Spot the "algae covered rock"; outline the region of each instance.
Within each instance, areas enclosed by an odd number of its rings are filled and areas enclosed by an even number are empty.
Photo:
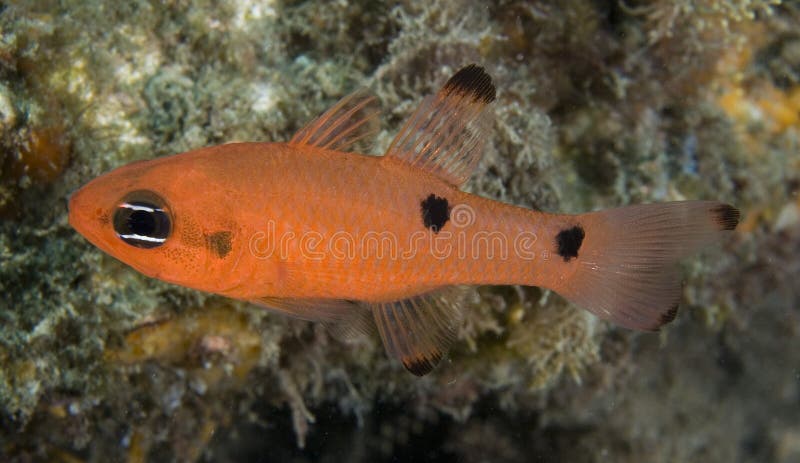
[[[104,2],[30,0],[0,4],[0,344],[0,456],[11,461],[239,461],[247,459],[313,461],[448,460],[559,461],[796,461],[798,457],[800,292],[797,288],[800,159],[797,155],[800,106],[796,46],[800,12],[795,3],[767,1],[599,1],[283,2]],[[375,338],[343,343],[324,328],[149,279],[98,251],[67,226],[68,194],[99,174],[122,164],[230,141],[287,141],[298,128],[357,86],[371,86],[383,105],[383,125],[374,154],[386,148],[407,115],[455,70],[474,61],[486,66],[498,86],[494,135],[468,191],[545,211],[578,212],[637,202],[714,198],[734,203],[744,211],[744,221],[732,240],[684,263],[684,295],[677,321],[658,334],[639,334],[613,328],[540,288],[477,288],[469,294],[459,340],[449,358],[427,378],[413,378],[388,359]]]

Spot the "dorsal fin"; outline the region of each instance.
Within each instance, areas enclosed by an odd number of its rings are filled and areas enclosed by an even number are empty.
[[[461,316],[458,306],[463,292],[458,288],[445,288],[399,301],[371,304],[373,315],[388,356],[398,359],[408,371],[418,376],[422,376],[432,371],[446,353],[451,343],[455,340]]]
[[[434,173],[455,186],[459,186],[467,180],[478,163],[492,126],[492,114],[484,110],[495,98],[495,88],[490,77],[482,67],[473,64],[463,68],[450,78],[437,94],[426,98],[409,118],[392,143],[385,156],[387,162],[398,160]]]
[[[292,137],[289,144],[313,146],[329,150],[348,151],[355,142],[369,142],[379,130],[379,103],[376,97],[367,89],[362,88],[344,97],[324,113],[307,124]]]

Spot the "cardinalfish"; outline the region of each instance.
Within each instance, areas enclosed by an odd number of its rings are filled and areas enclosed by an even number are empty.
[[[637,205],[575,215],[544,213],[468,194],[460,189],[476,168],[493,122],[487,107],[495,98],[495,87],[487,72],[472,64],[456,72],[435,95],[427,97],[405,123],[383,157],[358,154],[354,148],[378,132],[377,97],[362,89],[348,96],[301,129],[288,143],[231,143],[123,166],[91,181],[69,198],[69,221],[75,229],[102,250],[148,276],[196,289],[254,303],[291,316],[330,324],[344,334],[377,329],[388,356],[398,359],[409,372],[422,376],[435,368],[457,335],[461,313],[459,296],[468,285],[527,285],[548,288],[599,317],[631,329],[654,330],[675,318],[682,290],[676,261],[703,246],[717,242],[740,221],[738,210],[717,201],[687,201]]]

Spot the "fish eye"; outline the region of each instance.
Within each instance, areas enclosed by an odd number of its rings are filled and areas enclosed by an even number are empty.
[[[157,247],[165,243],[171,232],[171,217],[163,199],[154,192],[146,190],[138,190],[128,194],[119,202],[113,217],[113,227],[118,237],[124,242],[135,247],[148,249]]]

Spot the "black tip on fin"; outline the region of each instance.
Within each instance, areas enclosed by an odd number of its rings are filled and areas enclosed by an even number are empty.
[[[657,321],[654,322],[654,324],[648,327],[639,328],[643,331],[654,332],[659,332],[663,326],[668,324],[673,321],[677,317],[679,305],[679,302],[675,302],[665,311],[659,314]]]
[[[721,229],[725,231],[734,230],[738,224],[740,219],[740,211],[732,206],[725,204],[723,204],[711,209],[714,214],[714,219]]]
[[[435,353],[433,358],[402,358],[401,361],[405,369],[416,376],[421,377],[431,372],[438,364],[442,358],[441,353]]]
[[[388,355],[400,361],[408,372],[420,377],[431,372],[443,358],[450,344],[455,340],[460,319],[459,303],[463,296],[463,290],[456,287],[446,287],[398,301],[372,304],[373,317]]]
[[[676,317],[678,313],[679,302],[674,302],[665,312],[661,313],[658,320],[654,326],[645,329],[645,331],[657,332],[660,331],[661,327],[673,321]]]
[[[471,95],[476,101],[482,101],[487,104],[495,100],[496,94],[496,90],[491,78],[487,72],[481,67],[475,64],[471,64],[457,71],[447,82],[443,87],[443,91],[448,92],[456,92],[467,95]]]
[[[662,314],[660,320],[661,324],[659,326],[667,324],[671,322],[676,318],[678,312],[679,302],[675,302],[669,309],[669,310]]]

